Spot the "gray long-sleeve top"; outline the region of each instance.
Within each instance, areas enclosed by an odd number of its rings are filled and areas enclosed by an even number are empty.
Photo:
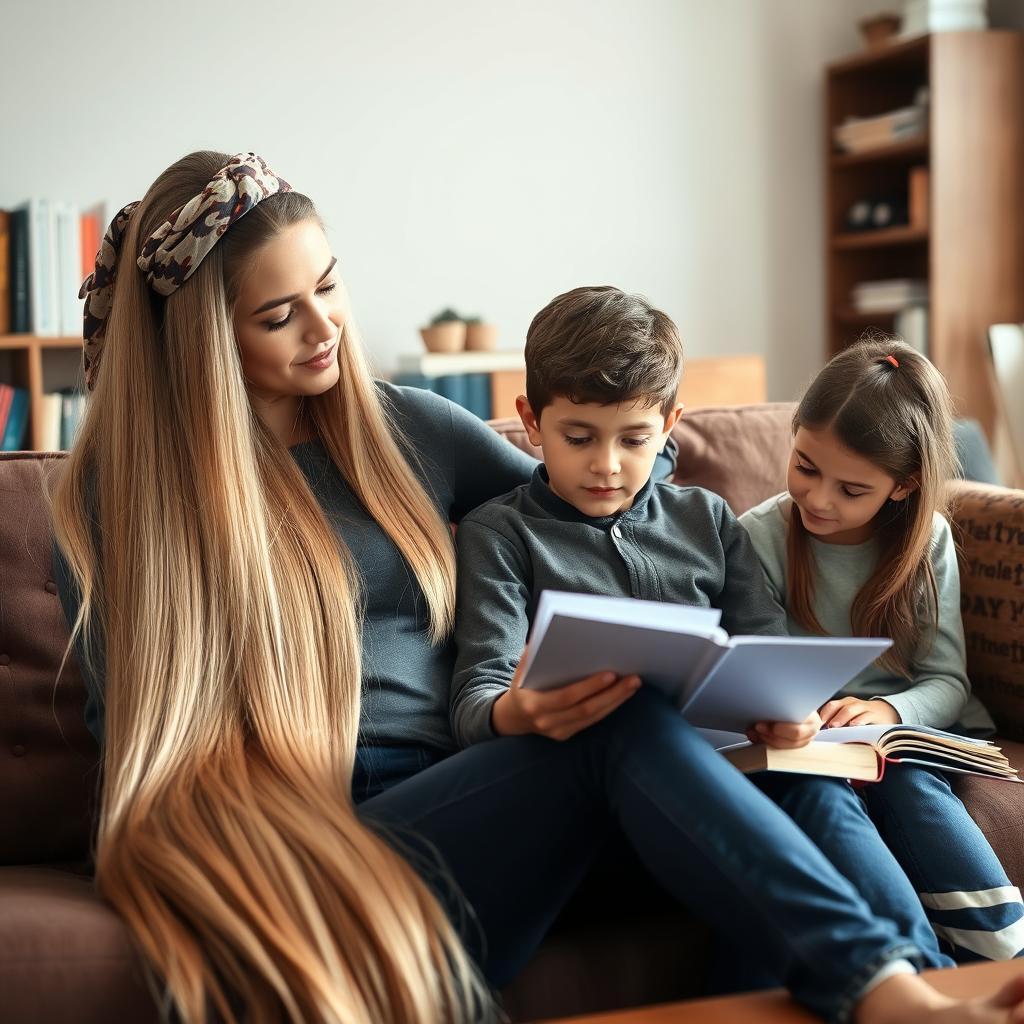
[[[452,732],[462,746],[494,737],[490,709],[513,678],[542,591],[547,589],[646,599],[722,609],[722,625],[731,634],[784,635],[785,615],[772,596],[749,538],[722,498],[706,490],[649,480],[629,509],[611,517],[589,518],[551,491],[544,466],[537,467],[531,482],[476,510],[464,519],[457,534],[459,557],[456,645],[458,650],[451,702]]]
[[[994,732],[994,724],[983,706],[971,695],[965,662],[964,638],[960,609],[960,583],[956,552],[949,524],[941,515],[935,515],[930,555],[938,593],[938,625],[933,637],[924,639],[910,679],[900,677],[874,663],[866,668],[847,684],[838,695],[865,699],[884,698],[908,725],[921,725],[982,735]],[[815,613],[823,629],[830,635],[851,635],[851,614],[853,600],[876,568],[878,553],[874,538],[856,545],[829,544],[810,537],[815,566]],[[784,605],[786,593],[786,539],[792,503],[787,494],[779,494],[743,514],[739,519],[750,535],[776,598]],[[794,636],[808,635],[808,630],[788,615],[788,629]]]

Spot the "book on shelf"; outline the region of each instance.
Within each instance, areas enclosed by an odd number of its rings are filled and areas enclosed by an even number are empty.
[[[39,411],[39,421],[40,427],[39,448],[43,451],[55,451],[66,450],[70,448],[79,424],[84,413],[86,397],[83,393],[72,388],[66,388],[59,391],[43,394]]]
[[[32,198],[12,210],[0,213],[0,333],[31,333],[42,337],[80,334],[82,322],[82,304],[78,297],[80,284],[94,268],[95,257],[101,243],[103,204],[83,213],[74,204],[41,198]]]
[[[486,373],[454,373],[431,377],[421,373],[399,373],[394,376],[392,382],[397,385],[421,388],[435,393],[466,409],[482,419],[490,419],[492,414],[490,375]]]
[[[29,398],[27,390],[0,383],[0,396],[6,396],[4,403],[5,412],[0,423],[0,451],[16,451],[23,450],[29,411]]]
[[[31,329],[29,249],[29,211],[24,207],[9,211],[8,219],[10,264],[10,330],[14,333],[28,333]]]
[[[839,148],[848,153],[866,152],[901,141],[924,136],[927,123],[927,108],[911,106],[874,117],[862,118],[851,118],[833,129],[833,138]]]
[[[912,279],[892,279],[862,282],[851,288],[851,302],[854,309],[859,312],[870,312],[887,313],[896,312],[907,306],[928,304],[928,281]]]
[[[899,310],[896,315],[894,325],[894,333],[900,337],[909,345],[923,355],[928,356],[928,308],[924,305],[909,305]]]
[[[7,211],[0,210],[0,336],[9,333],[11,329],[10,312],[10,297],[11,293],[10,274],[10,250],[9,215]]]
[[[601,671],[639,675],[644,683],[662,689],[691,724],[701,728],[742,733],[756,721],[802,721],[892,645],[888,639],[870,638],[729,636],[719,625],[720,611],[661,602],[547,591],[540,598],[527,648],[522,686],[547,691]]]
[[[1020,782],[1016,771],[998,746],[987,740],[965,737],[928,726],[886,725],[848,726],[821,730],[816,739],[799,749],[780,749],[744,742],[719,748],[724,757],[745,773],[771,771],[832,776],[868,782],[881,781],[888,764],[916,764],[957,774],[968,774]]]

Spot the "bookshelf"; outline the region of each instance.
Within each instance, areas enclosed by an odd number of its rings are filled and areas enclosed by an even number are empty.
[[[987,342],[987,328],[994,322],[1024,322],[1024,32],[992,31],[937,33],[900,42],[829,65],[825,77],[826,324],[827,356],[833,355],[872,327],[893,331],[896,314],[862,313],[853,308],[851,289],[860,282],[893,278],[922,279],[929,283],[928,355],[945,374],[960,413],[979,420],[993,442],[1000,430]],[[841,153],[834,147],[832,129],[849,117],[869,117],[910,105],[921,85],[929,87],[930,101],[925,132],[859,153]],[[929,198],[926,222],[874,231],[850,232],[845,216],[853,202],[874,196],[906,194],[911,169],[928,168]]]
[[[29,390],[29,419],[27,439],[30,448],[36,450],[41,448],[41,425],[39,412],[44,391],[44,356],[51,351],[81,351],[83,342],[81,337],[54,336],[39,336],[27,334],[0,335],[0,356],[4,356],[9,365],[7,373],[0,373],[2,381]]]

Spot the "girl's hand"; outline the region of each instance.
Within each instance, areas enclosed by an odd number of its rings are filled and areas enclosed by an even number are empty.
[[[853,697],[844,697],[827,702],[820,710],[823,728],[834,728],[844,726],[853,726],[873,724],[899,724],[902,720],[894,707],[883,699],[864,700]]]
[[[613,673],[599,673],[551,691],[544,692],[521,688],[521,679],[525,662],[522,657],[509,689],[496,700],[491,711],[492,727],[499,736],[534,733],[559,741],[565,740],[607,716],[637,691],[641,684],[639,676],[618,677]]]
[[[762,722],[756,723],[747,733],[748,739],[755,743],[760,742],[777,749],[789,749],[802,747],[812,740],[821,727],[822,721],[817,711],[813,711],[804,721],[798,723]]]

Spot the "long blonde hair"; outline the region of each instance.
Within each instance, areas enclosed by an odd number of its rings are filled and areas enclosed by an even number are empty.
[[[794,416],[793,429],[830,430],[843,446],[866,459],[901,484],[912,484],[914,488],[904,500],[884,504],[874,523],[880,550],[875,569],[856,596],[851,607],[851,627],[855,636],[889,636],[894,644],[878,663],[908,679],[923,645],[930,643],[937,625],[938,605],[935,579],[930,553],[935,512],[945,512],[945,491],[957,463],[952,430],[952,404],[944,378],[926,358],[897,339],[882,336],[869,338],[842,351],[829,362],[808,388]],[[787,608],[797,622],[812,632],[824,633],[814,611],[815,558],[799,513],[791,507],[787,535]]]
[[[407,863],[355,816],[350,789],[359,718],[361,664],[359,587],[350,556],[331,529],[301,472],[250,406],[232,325],[232,300],[256,250],[286,225],[317,218],[311,201],[295,193],[272,196],[235,224],[184,286],[164,301],[152,295],[133,263],[141,244],[169,213],[201,190],[229,157],[204,151],[181,159],[157,179],[130,220],[122,251],[96,389],[77,441],[54,488],[54,531],[83,597],[73,636],[105,638],[105,743],[96,872],[99,890],[124,917],[182,1020],[202,1024],[212,1012],[228,1020],[434,1024],[480,1016],[488,1005],[486,994],[441,907]],[[454,559],[448,527],[398,449],[352,330],[347,326],[339,347],[340,383],[306,404],[317,432],[358,498],[400,549],[423,589],[435,643],[450,631],[454,602]]]

